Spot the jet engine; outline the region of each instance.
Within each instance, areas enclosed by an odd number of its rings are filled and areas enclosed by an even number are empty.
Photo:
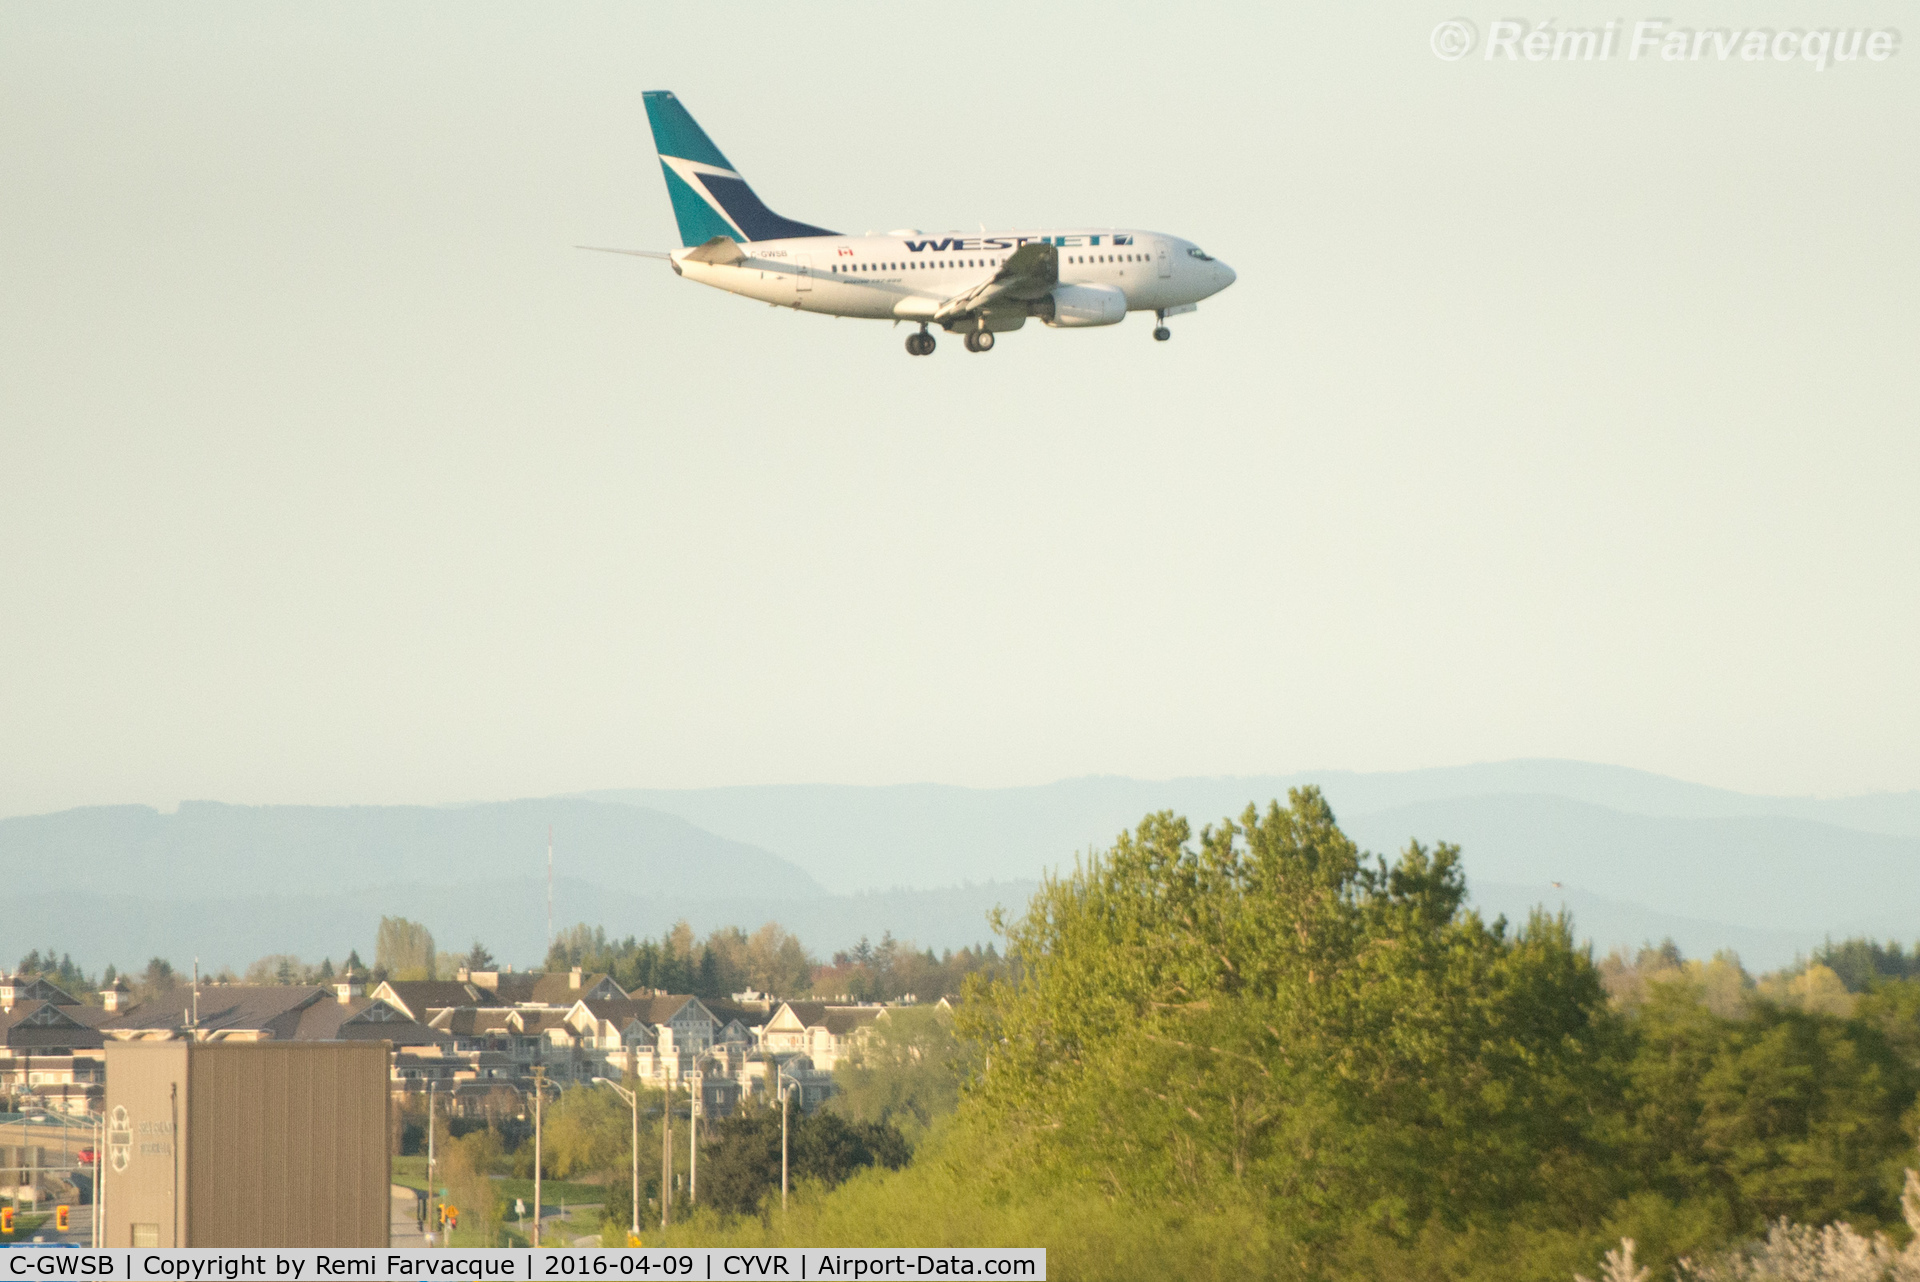
[[[1030,304],[1031,312],[1050,327],[1072,328],[1108,325],[1120,322],[1127,313],[1126,298],[1122,291],[1109,285],[1058,285],[1047,295]]]

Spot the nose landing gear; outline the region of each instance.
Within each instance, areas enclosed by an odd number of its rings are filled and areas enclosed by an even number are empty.
[[[1171,332],[1165,324],[1166,314],[1164,310],[1156,310],[1156,327],[1152,332],[1153,340],[1163,342],[1168,341],[1171,336]]]
[[[905,341],[906,350],[909,355],[918,356],[930,355],[935,349],[936,341],[933,335],[924,326],[917,332],[909,335]]]
[[[983,352],[990,351],[994,345],[995,340],[994,335],[991,331],[984,330],[967,332],[963,341],[967,350],[974,352]]]

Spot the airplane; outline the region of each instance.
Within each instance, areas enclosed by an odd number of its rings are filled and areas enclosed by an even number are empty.
[[[663,259],[686,279],[782,307],[828,315],[918,324],[905,343],[909,355],[926,356],[936,349],[932,326],[961,335],[969,352],[991,351],[996,334],[1020,329],[1030,317],[1056,329],[1115,325],[1132,310],[1155,313],[1154,340],[1169,340],[1168,317],[1195,311],[1198,303],[1234,283],[1234,271],[1190,241],[1157,232],[1083,227],[969,234],[901,230],[853,237],[783,217],[769,210],[671,91],[646,91],[643,99],[684,248],[669,253],[588,246],[578,248]]]

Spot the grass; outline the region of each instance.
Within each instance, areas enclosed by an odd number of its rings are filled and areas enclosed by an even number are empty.
[[[30,1243],[34,1234],[52,1221],[52,1213],[16,1213],[14,1232],[10,1235],[0,1236],[0,1240],[10,1244]]]
[[[470,1220],[454,1231],[451,1245],[455,1247],[514,1247],[523,1248],[531,1246],[526,1222],[513,1221],[503,1216],[492,1232],[490,1240],[484,1239],[478,1229],[470,1227]],[[546,1245],[570,1245],[574,1238],[586,1236],[599,1237],[604,1227],[597,1209],[585,1215],[547,1221],[544,1231]]]
[[[541,1196],[550,1207],[563,1203],[598,1204],[605,1200],[605,1187],[601,1184],[545,1178],[542,1183]],[[391,1183],[419,1190],[427,1189],[425,1155],[408,1155],[391,1158]],[[509,1206],[516,1197],[531,1203],[534,1184],[530,1178],[496,1175],[494,1179],[497,1192]]]
[[[606,1195],[605,1185],[552,1179],[543,1179],[541,1191],[542,1199],[549,1206],[604,1203]],[[514,1177],[495,1177],[495,1185],[500,1194],[510,1204],[515,1197],[531,1203],[533,1196],[533,1180]]]

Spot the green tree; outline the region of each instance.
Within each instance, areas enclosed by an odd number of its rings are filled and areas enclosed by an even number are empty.
[[[571,1178],[630,1168],[631,1115],[628,1106],[611,1091],[601,1087],[582,1085],[564,1089],[559,1099],[547,1105],[543,1120],[543,1158],[548,1173],[558,1178]]]
[[[435,950],[433,937],[424,925],[399,917],[382,916],[378,927],[376,949],[376,968],[395,980],[423,980],[435,978]]]
[[[136,985],[136,996],[143,1001],[170,993],[179,986],[180,980],[171,963],[161,957],[152,957]]]
[[[1908,1113],[1916,1092],[1915,1071],[1890,1043],[1872,1017],[1845,1019],[1759,1002],[1740,1020],[1715,1015],[1684,985],[1661,985],[1635,1020],[1627,1099],[1631,1120],[1631,1154],[1626,1164],[1669,1201],[1705,1207],[1732,1232],[1757,1232],[1780,1215],[1811,1223],[1843,1218],[1888,1226],[1897,1222],[1902,1174],[1914,1141]]]
[[[436,1139],[439,1173],[447,1190],[448,1199],[458,1211],[460,1235],[476,1245],[493,1245],[500,1222],[500,1204],[493,1175],[501,1160],[499,1141],[491,1129],[480,1129],[458,1139],[444,1141]]]
[[[1884,944],[1861,938],[1851,938],[1836,944],[1830,941],[1814,953],[1813,961],[1832,969],[1850,992],[1867,992],[1880,980],[1909,978],[1920,974],[1920,944],[1909,954],[1898,942],[1889,941]]]
[[[969,989],[960,1025],[989,1055],[972,1121],[991,1128],[1014,1163],[1127,1195],[1206,1205],[1233,1189],[1258,1198],[1296,1240],[1311,1244],[1359,1227],[1408,1242],[1428,1223],[1498,1225],[1529,1209],[1571,1225],[1590,1220],[1606,1191],[1589,1099],[1605,1093],[1616,1033],[1595,968],[1562,919],[1536,917],[1518,934],[1469,912],[1456,848],[1411,846],[1393,867],[1361,857],[1316,789],[1300,789],[1290,803],[1203,831],[1196,847],[1184,819],[1152,815],[1107,854],[1043,885],[1024,920],[1007,931],[1015,975]]]
[[[744,961],[746,986],[758,991],[788,997],[809,992],[813,962],[798,938],[774,922],[767,922],[747,937]]]
[[[914,1141],[936,1121],[957,1109],[962,1085],[978,1057],[955,1035],[952,1016],[934,1007],[906,1007],[890,1009],[873,1026],[867,1042],[853,1053],[848,1064],[834,1070],[838,1091],[828,1107],[854,1120],[891,1124]]]
[[[759,1212],[764,1198],[778,1195],[780,1176],[781,1117],[778,1109],[754,1109],[716,1123],[701,1154],[701,1199],[724,1214],[745,1215]],[[807,1180],[832,1188],[862,1169],[875,1166],[896,1170],[906,1165],[910,1152],[904,1138],[888,1124],[853,1120],[825,1110],[805,1117],[795,1109],[789,1119],[789,1177]]]

